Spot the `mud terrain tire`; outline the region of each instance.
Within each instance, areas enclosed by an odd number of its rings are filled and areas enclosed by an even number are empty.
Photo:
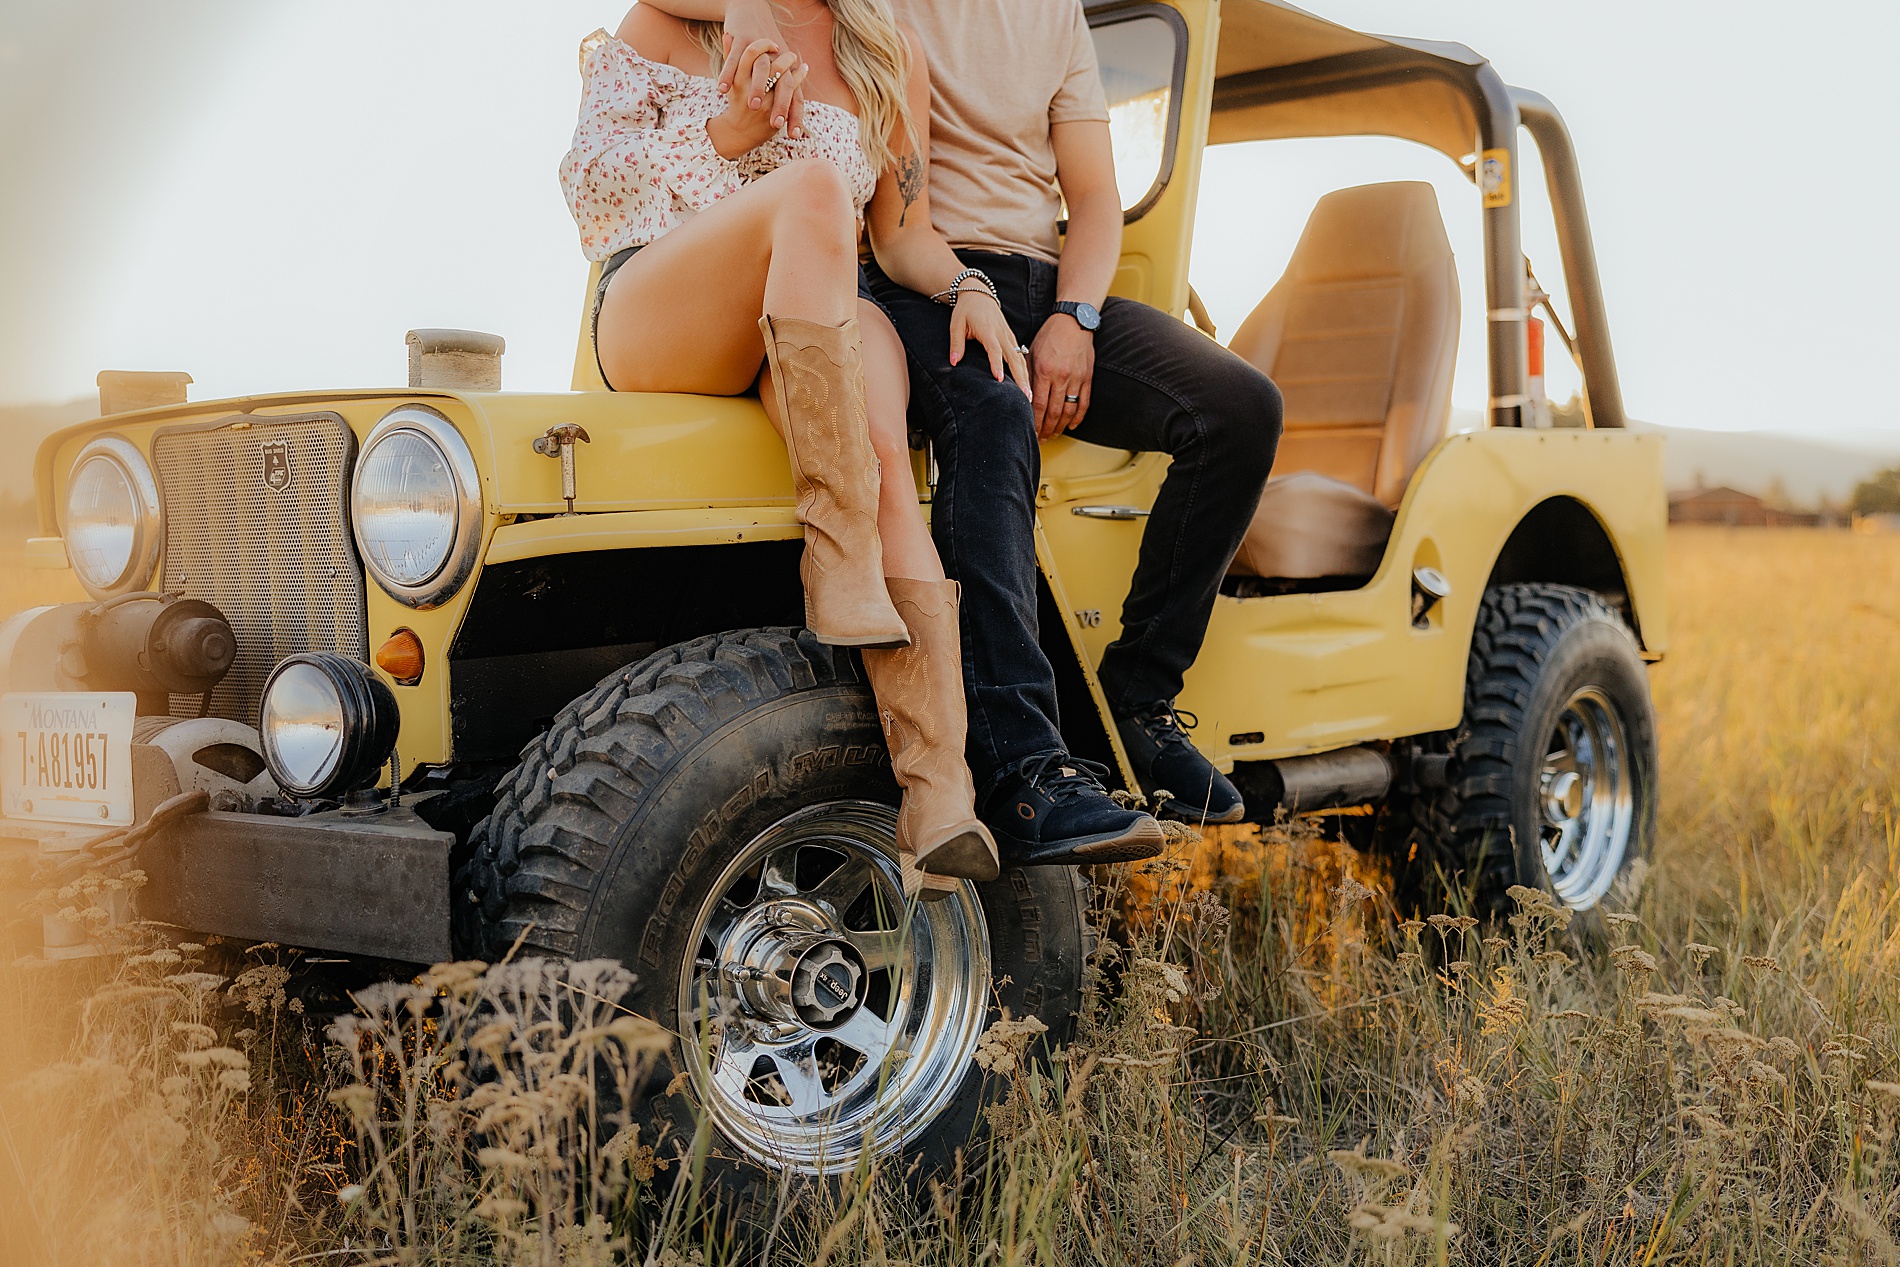
[[[518,945],[517,955],[620,960],[638,976],[625,1005],[678,1034],[691,1032],[691,1017],[681,1016],[681,979],[694,962],[693,925],[728,866],[747,847],[814,805],[896,806],[898,797],[869,691],[854,657],[792,628],[722,633],[663,650],[611,676],[563,710],[498,787],[496,809],[476,831],[454,884],[458,952],[494,961]],[[1007,869],[976,892],[989,946],[990,981],[977,1032],[1002,1014],[1042,1018],[1050,1047],[1071,1037],[1089,949],[1086,883],[1074,868]],[[967,1057],[961,1074],[946,1075],[943,1105],[927,1125],[908,1130],[901,1151],[932,1171],[980,1135],[983,1107],[1001,1090]],[[755,1154],[720,1136],[708,1164],[730,1198],[764,1198],[779,1182]],[[641,1116],[668,1137],[665,1148],[689,1144],[700,1116],[690,1087],[670,1096],[656,1090]],[[672,1073],[687,1069],[687,1054],[675,1039]]]
[[[1558,891],[1542,848],[1552,823],[1544,808],[1553,791],[1549,769],[1564,762],[1557,750],[1560,722],[1599,720],[1616,731],[1614,745],[1597,744],[1595,766],[1614,767],[1610,787],[1624,789],[1629,801],[1620,859],[1597,867],[1598,883],[1583,883],[1571,905],[1594,910],[1649,852],[1654,834],[1657,793],[1657,739],[1645,668],[1632,633],[1619,615],[1591,591],[1553,584],[1512,584],[1490,589],[1479,611],[1469,659],[1463,726],[1452,741],[1447,787],[1410,797],[1409,824],[1396,846],[1402,901],[1425,910],[1445,910],[1448,885],[1469,895],[1471,913],[1490,918],[1514,909],[1506,891],[1515,884]],[[1610,891],[1588,898],[1588,890],[1606,884]],[[1584,914],[1586,929],[1596,916]]]

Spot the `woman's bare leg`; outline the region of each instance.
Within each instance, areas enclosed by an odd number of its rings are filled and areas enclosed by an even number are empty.
[[[879,507],[879,529],[896,533],[899,549],[886,542],[886,574],[940,580],[943,572],[916,501],[907,440],[908,378],[904,347],[881,310],[857,297],[855,246],[834,230],[853,223],[848,194],[830,163],[812,160],[780,168],[689,221],[628,261],[615,276],[602,305],[597,331],[603,364],[618,391],[690,391],[735,396],[760,381],[762,401],[774,426],[783,433],[755,316],[758,311],[837,325],[855,316],[860,320],[871,440],[884,468]]]
[[[708,207],[630,259],[609,285],[598,321],[600,367],[617,390],[738,394],[756,381],[762,361],[774,366],[779,430],[787,443],[805,544],[800,564],[807,627],[822,643],[866,648],[907,646],[911,635],[887,593],[877,522],[880,492],[867,422],[856,306],[855,218],[848,190],[838,170],[826,160],[803,160],[777,169]]]
[[[753,386],[766,353],[757,320],[764,313],[838,327],[856,315],[856,254],[854,210],[842,176],[828,160],[812,159],[786,164],[711,206],[635,255],[615,274],[603,301],[597,327],[601,366],[615,389],[737,395]]]
[[[920,507],[908,440],[908,370],[905,350],[889,319],[874,304],[858,299],[858,314],[862,335],[871,439],[882,465],[878,523],[882,544],[885,575],[935,582],[945,579],[942,564]]]

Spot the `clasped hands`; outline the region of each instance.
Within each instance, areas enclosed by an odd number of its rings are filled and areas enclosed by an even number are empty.
[[[719,91],[729,99],[725,112],[707,121],[707,135],[720,156],[734,160],[774,137],[782,128],[793,139],[803,136],[803,84],[810,68],[794,50],[784,49],[770,39],[754,39],[740,46],[730,33],[722,37],[727,54],[719,76]]]

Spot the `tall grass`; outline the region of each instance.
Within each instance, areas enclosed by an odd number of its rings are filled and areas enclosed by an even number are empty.
[[[105,961],[0,970],[0,1254],[19,1262],[609,1263],[1050,1264],[1900,1262],[1900,827],[1894,766],[1900,734],[1900,541],[1838,534],[1713,530],[1672,535],[1670,659],[1653,673],[1664,744],[1665,801],[1655,862],[1600,946],[1586,947],[1561,912],[1526,890],[1507,926],[1394,913],[1380,864],[1326,839],[1318,823],[1212,834],[1104,886],[1098,979],[1075,1040],[1050,1064],[1029,1059],[1033,1017],[992,1029],[979,1054],[1003,1094],[989,1114],[992,1145],[943,1177],[867,1166],[824,1188],[788,1187],[766,1230],[735,1231],[700,1175],[707,1135],[656,1145],[634,1133],[621,1092],[647,1083],[664,1036],[609,1007],[617,966],[443,965],[416,982],[370,986],[327,1031],[296,1009],[307,972],[278,948],[175,945]]]

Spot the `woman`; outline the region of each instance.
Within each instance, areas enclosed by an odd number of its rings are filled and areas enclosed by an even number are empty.
[[[924,174],[929,87],[923,57],[882,0],[785,0],[780,14],[789,49],[762,41],[737,51],[723,45],[715,28],[636,5],[614,37],[599,31],[582,44],[582,114],[560,177],[589,259],[605,262],[595,301],[596,352],[603,377],[614,390],[740,394],[758,384],[767,413],[788,444],[806,542],[802,565],[808,627],[824,643],[861,647],[903,798],[896,832],[908,889],[936,898],[954,890],[956,878],[993,879],[999,868],[994,840],[975,815],[973,783],[962,755],[966,728],[956,586],[946,578],[917,504],[906,441],[908,383],[902,346],[883,313],[858,294],[857,241],[865,223],[879,262],[893,278],[954,305],[953,329],[983,345],[999,381],[1005,368],[1027,393],[1025,359],[985,277],[964,268],[930,225]],[[736,56],[734,92],[717,82],[721,55]],[[802,90],[805,109],[787,128],[793,93]]]

